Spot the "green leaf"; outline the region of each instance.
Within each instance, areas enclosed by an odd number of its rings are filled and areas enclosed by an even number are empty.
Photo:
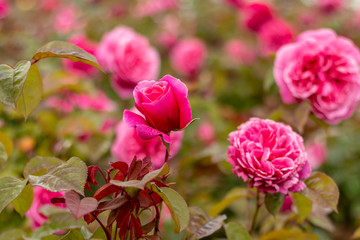
[[[27,180],[22,181],[22,180],[12,177],[5,177],[0,179],[0,212],[9,204],[16,198],[18,197],[23,190],[27,182]]]
[[[250,240],[250,238],[249,234],[245,228],[240,224],[235,222],[230,222],[224,226],[226,235],[228,240]]]
[[[169,209],[174,223],[174,232],[179,233],[185,229],[188,225],[190,216],[188,207],[184,199],[174,190],[170,188],[166,187],[162,187],[160,188],[154,184],[152,184],[152,188],[163,200],[166,205]]]
[[[339,198],[339,192],[338,188],[336,184],[330,177],[323,173],[319,172],[313,172],[310,177],[305,180],[307,187],[304,192],[304,195],[308,197],[312,201],[316,203],[319,206],[326,208],[332,208],[337,213],[337,206]]]
[[[246,188],[242,188],[238,187],[233,189],[229,192],[226,195],[223,199],[212,207],[209,212],[210,216],[216,216],[229,206],[231,203],[237,200],[242,198],[246,198],[248,194],[247,195],[247,190]]]
[[[20,96],[16,102],[16,107],[17,111],[25,117],[25,119],[29,116],[32,111],[37,107],[40,102],[42,98],[43,89],[43,85],[40,73],[37,66],[34,63],[30,68],[28,72],[24,86]]]
[[[262,240],[307,240],[320,240],[319,237],[314,234],[310,233],[305,233],[298,229],[283,229],[281,230],[277,230],[269,232],[264,235],[259,239]]]
[[[37,50],[37,51],[32,58],[33,60],[37,61],[45,58],[52,57],[67,58],[75,62],[79,61],[93,66],[101,70],[102,70],[98,63],[96,58],[92,55],[81,48],[74,45],[70,43],[61,41],[52,41],[43,46]]]
[[[75,229],[70,231],[63,237],[59,239],[61,240],[83,240],[85,239],[79,230]]]
[[[223,226],[223,224],[227,217],[225,216],[227,215],[221,215],[211,220],[199,228],[194,234],[195,239],[200,239],[209,236],[218,230]]]
[[[38,175],[43,175],[48,172],[52,169],[64,163],[64,161],[54,157],[42,157],[38,156],[33,158],[26,164],[26,165],[24,169],[23,174],[25,178],[29,176],[29,175],[40,176]]]
[[[7,135],[4,133],[0,131],[0,142],[4,145],[6,152],[8,158],[11,154],[13,150],[13,142],[11,138]]]
[[[0,166],[4,165],[8,158],[8,156],[6,152],[5,146],[0,142]]]
[[[285,198],[285,195],[280,193],[275,193],[273,194],[267,193],[265,197],[265,205],[267,210],[274,216],[276,215],[281,208],[282,205]]]
[[[34,194],[32,186],[29,184],[27,184],[21,193],[16,199],[12,201],[12,203],[16,211],[22,216],[29,210],[32,205]]]
[[[300,193],[293,193],[291,196],[291,198],[294,204],[298,211],[299,219],[300,222],[303,222],[306,218],[311,212],[312,208],[312,201],[308,198]]]
[[[24,231],[21,229],[13,229],[6,231],[0,234],[0,240],[21,240],[24,238],[21,236],[25,235]]]
[[[66,191],[73,190],[77,192],[82,195],[84,191],[84,186],[86,182],[87,176],[87,167],[85,163],[76,157],[71,157],[68,161],[63,163],[59,165],[47,172],[43,175],[39,176],[30,175],[29,180],[31,184],[36,186],[40,186],[50,191],[56,192],[61,191]]]

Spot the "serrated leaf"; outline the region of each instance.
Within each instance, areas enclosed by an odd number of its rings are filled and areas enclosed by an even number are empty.
[[[308,198],[300,193],[293,193],[291,196],[293,203],[297,209],[298,211],[299,218],[299,222],[303,222],[306,218],[311,212],[312,208],[312,201]]]
[[[209,212],[210,216],[216,216],[229,206],[231,203],[239,199],[248,197],[247,196],[247,189],[245,188],[234,188],[226,194],[226,196],[219,202],[211,208]]]
[[[29,184],[27,184],[24,188],[20,195],[14,200],[13,199],[12,203],[16,211],[22,216],[29,210],[32,205],[34,196],[34,194],[32,186]]]
[[[188,226],[190,217],[188,207],[185,201],[176,191],[172,189],[167,187],[163,187],[159,188],[154,184],[152,184],[152,190],[156,192],[163,200],[166,205],[169,209],[174,223],[174,230],[177,234],[184,230]]]
[[[285,198],[285,195],[280,193],[275,193],[273,194],[267,193],[265,197],[265,205],[267,210],[274,216],[276,215],[281,208],[282,205]]]
[[[337,206],[339,198],[339,192],[338,188],[336,184],[330,177],[323,173],[317,172],[313,172],[310,177],[305,180],[307,187],[304,192],[304,195],[307,196],[310,200],[314,202],[319,206],[326,208],[330,208],[337,212]]]
[[[26,165],[24,169],[23,174],[25,178],[29,176],[30,175],[38,176],[39,175],[43,175],[48,172],[52,169],[64,163],[64,161],[54,157],[42,157],[38,156],[33,158],[26,164]]]
[[[61,41],[52,41],[43,46],[37,50],[32,59],[36,61],[46,58],[50,57],[67,58],[75,62],[82,62],[93,66],[101,70],[102,70],[98,63],[96,58],[92,55],[81,48],[76,46],[73,44],[67,42]]]
[[[31,184],[36,186],[40,186],[50,191],[56,192],[61,191],[66,191],[73,190],[77,192],[83,196],[84,187],[86,182],[87,176],[87,167],[85,163],[76,157],[72,157],[67,161],[57,166],[49,171],[43,175],[39,176],[30,175],[29,180]]]
[[[22,180],[12,177],[3,177],[5,178],[0,178],[0,212],[1,214],[2,210],[16,198],[18,197],[23,190],[26,185],[27,181],[28,180]]]
[[[43,87],[41,76],[38,67],[34,64],[33,63],[28,71],[26,79],[21,93],[17,101],[16,102],[16,110],[25,117],[25,119],[29,116],[32,111],[37,107],[41,100],[42,99]]]
[[[98,201],[94,198],[90,197],[86,197],[80,200],[80,196],[76,192],[72,191],[67,191],[64,196],[66,204],[67,207],[76,219],[78,219],[87,214],[97,209],[98,203]]]
[[[229,240],[250,240],[250,238],[249,234],[245,228],[240,224],[235,222],[229,222],[229,223],[224,225],[225,232],[228,239]]]

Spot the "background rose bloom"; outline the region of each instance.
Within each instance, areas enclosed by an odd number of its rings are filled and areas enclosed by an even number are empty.
[[[279,87],[282,98],[285,103],[291,103],[306,99],[310,101],[312,105],[312,110],[316,116],[331,124],[335,124],[351,116],[360,97],[360,74],[359,70],[360,58],[360,53],[358,48],[349,40],[345,38],[336,36],[336,33],[328,29],[321,29],[314,31],[307,31],[300,35],[295,43],[289,44],[282,47],[277,53],[274,68],[274,74],[276,82]]]
[[[233,39],[228,41],[227,41],[224,46],[224,52],[226,56],[232,63],[237,65],[250,64],[255,60],[255,51],[249,46],[241,40],[239,39]]]
[[[129,127],[125,122],[121,121],[117,126],[116,131],[116,138],[111,148],[112,155],[119,161],[125,162],[130,165],[135,155],[138,159],[142,159],[147,156],[151,157],[151,160],[153,164],[153,168],[156,169],[160,168],[164,163],[165,157],[165,153],[166,149],[159,137],[147,140],[140,138],[135,128]],[[179,150],[182,144],[183,132],[179,131],[180,132],[172,132],[170,136],[172,144],[170,146],[170,156],[171,158],[175,156]]]
[[[127,98],[131,97],[131,94],[137,83],[143,80],[147,80],[156,79],[159,73],[160,65],[160,59],[156,50],[150,46],[148,40],[144,37],[138,34],[131,29],[126,27],[118,27],[105,35],[101,41],[97,50],[96,55],[101,66],[106,70],[112,73],[112,84],[118,94],[122,98]]]
[[[316,169],[323,165],[326,160],[327,156],[326,146],[324,142],[320,141],[314,141],[306,144],[306,150],[308,154],[309,163],[312,169]]]
[[[2,19],[6,17],[10,14],[11,8],[11,7],[7,0],[0,0],[0,19]]]
[[[131,127],[136,127],[140,137],[144,139],[150,139],[161,135],[167,143],[171,141],[168,135],[170,131],[183,129],[191,122],[192,116],[190,104],[187,97],[188,91],[186,85],[179,80],[169,75],[166,75],[158,81],[143,81],[138,84],[134,90],[135,106],[137,109],[143,116],[127,110],[124,111],[124,119]]]
[[[317,3],[320,8],[321,11],[325,13],[330,13],[334,12],[338,10],[342,7],[343,3],[344,0],[317,0]]]
[[[300,191],[304,189],[306,185],[300,180],[309,176],[311,171],[303,144],[303,139],[287,125],[269,120],[265,120],[256,118],[253,118],[238,127],[238,130],[234,131],[229,134],[229,140],[231,144],[228,151],[228,161],[233,167],[234,174],[242,178],[245,182],[249,181],[249,187],[256,187],[263,192],[273,193],[278,192],[286,195],[290,191]]]
[[[80,28],[78,20],[80,13],[76,6],[71,4],[68,4],[61,6],[55,16],[54,27],[57,33],[60,34],[66,34],[72,31],[77,28]]]
[[[31,207],[25,214],[27,218],[31,219],[32,223],[32,228],[33,230],[41,226],[44,222],[48,220],[49,219],[39,212],[39,210],[45,205],[54,205],[56,206],[65,208],[65,204],[53,204],[51,203],[51,199],[57,197],[62,197],[64,196],[64,192],[51,192],[41,187],[34,187],[34,196],[33,203]]]
[[[97,71],[97,68],[94,67],[90,65],[80,62],[76,62],[66,59],[65,58],[64,63],[65,69],[72,73],[77,74],[81,76],[90,76],[94,75]],[[97,47],[96,43],[93,42],[87,39],[87,37],[83,35],[79,35],[74,37],[73,37],[68,41],[71,43],[81,48],[91,54],[94,55]]]
[[[178,42],[173,48],[170,54],[170,60],[172,68],[178,73],[185,76],[193,76],[197,74],[200,70],[202,66],[203,66],[207,56],[207,50],[205,45],[200,39],[192,38],[193,39],[188,39]]]
[[[212,123],[208,122],[202,122],[198,128],[197,131],[197,137],[206,145],[211,145],[216,139],[216,135],[214,127]]]
[[[273,11],[268,4],[261,2],[255,2],[253,3],[249,3],[245,5],[240,13],[240,25],[244,26],[248,29],[256,32],[259,31],[264,24],[272,19],[274,14]]]

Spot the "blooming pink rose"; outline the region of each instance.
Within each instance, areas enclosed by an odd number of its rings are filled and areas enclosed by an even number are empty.
[[[233,39],[226,42],[224,48],[224,52],[226,56],[230,61],[231,62],[237,65],[250,64],[254,61],[255,57],[255,51],[249,46],[241,40],[239,39]]]
[[[72,31],[76,28],[77,28],[79,23],[77,21],[79,17],[79,12],[75,5],[69,4],[68,4],[59,8],[59,10],[56,14],[55,18],[54,27],[57,33],[62,34],[66,34]]]
[[[206,59],[207,55],[207,50],[205,44],[199,39],[193,38],[178,42],[173,48],[170,54],[170,62],[173,69],[178,73],[187,76],[193,76],[197,74],[203,65]]]
[[[249,3],[245,5],[240,13],[240,17],[241,25],[243,25],[248,29],[256,32],[260,30],[265,23],[273,19],[273,14],[274,16],[273,10],[268,4],[261,2],[255,2],[253,3]]]
[[[112,85],[122,99],[131,97],[131,93],[139,81],[145,80],[156,79],[159,73],[160,65],[160,59],[156,50],[150,46],[148,40],[131,29],[126,27],[118,27],[105,35],[101,41],[97,50],[96,55],[101,66],[106,70],[112,73]]]
[[[60,207],[65,208],[65,204],[53,204],[51,203],[51,199],[57,197],[62,197],[64,196],[64,192],[51,192],[41,187],[36,187],[32,190],[34,190],[34,196],[32,205],[30,209],[25,213],[26,217],[30,219],[32,222],[32,229],[34,230],[39,227],[45,222],[49,219],[38,211],[45,205],[54,205]]]
[[[68,71],[81,76],[90,76],[94,75],[97,71],[97,68],[94,67],[88,64],[87,64],[80,62],[75,62],[65,58],[64,63],[65,67]],[[81,48],[87,52],[93,55],[94,55],[97,47],[96,43],[93,42],[89,40],[83,35],[79,35],[70,39],[69,42]]]
[[[269,21],[263,25],[258,33],[258,35],[260,42],[261,48],[264,55],[267,55],[275,53],[280,47],[293,41],[294,37],[293,32],[290,26],[285,22],[281,20],[277,19],[274,19]]]
[[[327,155],[326,147],[324,142],[318,141],[317,142],[313,141],[315,142],[310,142],[307,144],[306,145],[306,150],[308,154],[308,157],[310,165],[312,169],[316,169],[318,168],[325,162]]]
[[[303,144],[303,139],[287,125],[269,120],[265,120],[256,118],[252,118],[238,127],[238,130],[234,131],[229,134],[229,140],[231,144],[228,150],[228,161],[233,167],[234,174],[240,177],[252,187],[257,187],[261,192],[273,193],[278,192],[286,195],[290,191],[300,191],[304,189],[306,185],[300,180],[306,178],[310,175],[311,171]]]
[[[7,0],[0,0],[0,19],[2,19],[8,16],[9,15],[11,10],[10,5]]]
[[[197,131],[197,135],[200,140],[207,145],[211,145],[215,140],[216,136],[215,132],[214,127],[210,122],[205,122],[201,123]]]
[[[144,139],[151,139],[161,135],[165,141],[169,143],[171,142],[169,135],[170,131],[183,129],[191,122],[192,118],[191,108],[187,96],[188,90],[185,84],[179,80],[169,75],[166,75],[158,81],[143,81],[138,84],[134,90],[135,106],[143,115],[143,117],[133,112],[126,110],[124,112],[124,121],[134,128],[135,126],[140,137]]]
[[[334,12],[338,10],[343,6],[344,0],[317,0],[317,3],[320,8],[322,12],[326,13],[330,13]]]
[[[166,150],[159,137],[154,138],[147,140],[140,138],[135,128],[129,127],[126,123],[122,121],[117,125],[116,132],[116,138],[111,148],[112,155],[119,161],[126,162],[129,166],[135,156],[139,159],[142,159],[147,156],[151,157],[151,160],[153,164],[153,168],[156,169],[160,168],[164,163]],[[172,144],[170,146],[170,158],[174,157],[179,150],[182,144],[183,132],[179,131],[180,132],[172,132],[170,136]]]
[[[336,35],[336,33],[329,29],[322,29],[313,31],[307,31],[300,35],[295,43],[288,44],[279,49],[277,53],[274,68],[274,74],[276,82],[279,87],[283,101],[288,104],[306,99],[310,101],[312,105],[312,110],[316,116],[331,124],[335,124],[351,116],[360,97],[360,74],[359,70],[360,58],[360,51],[350,40]]]

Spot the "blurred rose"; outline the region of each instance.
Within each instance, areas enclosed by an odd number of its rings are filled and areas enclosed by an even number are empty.
[[[310,101],[312,105],[312,110],[316,116],[331,124],[335,124],[351,116],[360,97],[359,93],[360,89],[360,74],[359,70],[360,58],[360,51],[350,40],[343,37],[338,37],[335,32],[329,29],[322,29],[313,31],[307,31],[300,35],[295,43],[285,45],[277,52],[274,67],[274,75],[283,100],[287,104],[306,99]]]
[[[247,28],[248,29],[256,32],[260,30],[265,23],[273,19],[273,11],[270,7],[269,5],[264,2],[253,2],[255,3],[250,3],[246,4],[240,13],[240,18],[241,24]]]
[[[41,9],[43,9],[45,11],[52,11],[54,10],[60,5],[61,1],[62,0],[41,0],[40,5]]]
[[[240,8],[244,5],[244,1],[242,0],[227,0],[225,1],[232,5],[236,7]]]
[[[344,0],[317,0],[317,3],[320,8],[322,12],[326,13],[330,13],[334,12],[338,10],[342,7],[343,3]]]
[[[32,230],[34,230],[39,227],[45,222],[49,219],[39,212],[39,211],[43,206],[48,205],[52,205],[60,207],[65,208],[65,204],[53,204],[51,203],[51,199],[57,197],[62,197],[64,196],[64,192],[51,192],[41,187],[34,187],[34,196],[32,205],[30,209],[25,213],[26,217],[30,219],[32,223]]]
[[[310,143],[306,144],[306,148],[308,155],[310,165],[312,169],[316,169],[323,165],[326,159],[327,155],[326,147],[324,142],[318,141],[316,142],[308,142]]]
[[[160,25],[161,25],[161,30],[157,33],[156,34],[155,39],[156,37],[157,41],[164,49],[168,50],[172,48],[176,43],[178,39],[180,24],[178,17],[171,15],[167,15],[162,21]]]
[[[7,0],[0,0],[0,19],[2,19],[6,17],[10,14],[11,8],[11,7]]]
[[[80,62],[75,62],[68,59],[64,60],[65,69],[70,72],[82,76],[90,76],[94,75],[97,71],[97,68],[94,67],[88,64]],[[87,39],[86,36],[82,35],[78,35],[70,39],[69,42],[81,48],[87,52],[93,55],[94,55],[97,47],[97,44]]]
[[[274,20],[269,21],[263,25],[258,35],[260,42],[261,48],[264,55],[267,55],[275,53],[280,47],[284,45],[293,41],[294,39],[293,32],[289,25],[285,22],[281,20],[277,19],[272,19]]]
[[[178,42],[173,48],[170,54],[170,62],[173,69],[178,73],[182,75],[191,77],[196,75],[204,64],[207,56],[207,50],[205,44],[199,39],[193,38]]]
[[[135,13],[133,14],[137,17],[142,17],[151,16],[160,13],[160,12],[172,10],[177,8],[179,4],[178,0],[148,0],[144,1],[139,1],[135,8]]]
[[[303,139],[287,125],[266,119],[251,118],[250,120],[239,126],[237,130],[230,133],[229,138],[230,144],[228,152],[228,162],[232,165],[234,174],[243,179],[244,182],[248,182],[249,186],[258,188],[261,192],[270,193],[278,192],[286,195],[289,191],[294,192],[303,190],[305,186],[301,179],[309,177],[311,170],[303,144]]]
[[[135,106],[143,116],[127,110],[124,111],[124,119],[131,127],[136,127],[140,137],[144,139],[149,139],[162,136],[167,143],[172,142],[171,141],[168,135],[171,131],[184,129],[191,121],[192,117],[190,104],[187,97],[188,93],[188,90],[185,84],[179,80],[169,75],[166,75],[158,81],[143,81],[138,84],[134,90]]]
[[[156,79],[159,73],[160,65],[160,58],[156,50],[150,46],[146,38],[138,34],[131,29],[126,27],[118,27],[113,30],[104,36],[96,52],[97,57],[101,66],[106,70],[112,73],[112,85],[122,99],[131,97],[132,92],[139,81],[146,80]]]
[[[55,16],[55,31],[59,34],[66,34],[72,31],[76,28],[79,27],[77,22],[79,13],[77,7],[76,9],[75,5],[68,4],[59,8],[59,9]]]
[[[215,140],[216,137],[214,127],[210,122],[205,122],[201,123],[197,131],[197,135],[200,140],[207,145],[208,145],[212,144]]]
[[[233,64],[238,65],[251,64],[255,59],[255,51],[248,45],[241,40],[239,39],[233,39],[226,42],[224,48],[224,52],[226,56]]]
[[[127,125],[126,123],[122,121],[117,125],[116,132],[116,138],[111,148],[112,155],[119,161],[126,162],[129,166],[135,156],[139,159],[143,159],[147,156],[151,157],[151,160],[153,164],[153,168],[156,169],[160,168],[164,163],[166,150],[159,136],[158,137],[147,140],[142,139],[137,133],[136,129]],[[183,132],[179,131],[180,132],[172,132],[170,136],[172,144],[170,146],[170,156],[171,158],[175,156],[179,150],[182,144]]]

